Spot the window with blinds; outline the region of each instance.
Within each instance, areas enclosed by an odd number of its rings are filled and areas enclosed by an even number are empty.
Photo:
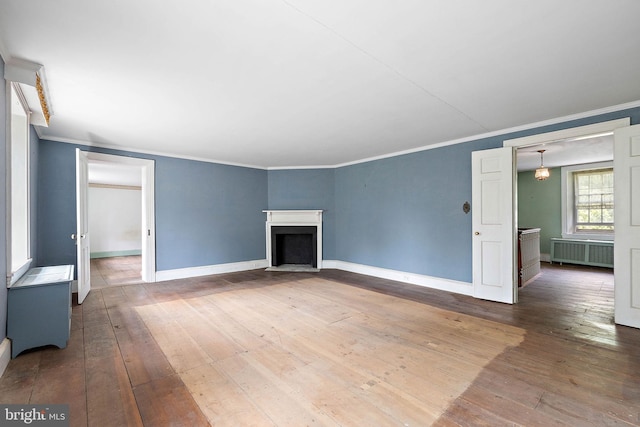
[[[581,171],[573,172],[574,182],[574,223],[576,232],[607,232],[611,233],[614,229],[614,177],[612,168],[605,169]]]

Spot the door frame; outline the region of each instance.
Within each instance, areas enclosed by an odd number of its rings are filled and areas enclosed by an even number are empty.
[[[503,141],[503,146],[506,147],[522,148],[530,146],[543,145],[547,145],[571,139],[578,139],[600,134],[612,134],[617,128],[627,127],[631,125],[631,121],[629,117],[617,119],[581,126],[568,128],[550,132],[536,134],[528,136]],[[517,172],[514,177],[514,207],[515,215],[514,219],[513,232],[516,233],[518,227],[517,218],[517,187]],[[517,302],[518,288],[517,281],[514,282],[514,293]],[[517,163],[513,166],[517,171]],[[516,264],[514,268],[518,269]]]
[[[142,281],[147,282],[156,282],[155,219],[155,161],[146,159],[91,152],[87,152],[87,156],[90,164],[95,163],[107,163],[139,167],[142,179],[141,191],[142,195],[142,229],[141,233],[142,251]]]

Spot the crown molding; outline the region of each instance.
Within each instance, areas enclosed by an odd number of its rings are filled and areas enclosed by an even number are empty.
[[[528,124],[470,136],[428,145],[410,149],[333,165],[282,166],[272,167],[246,164],[193,156],[187,156],[169,152],[143,150],[79,140],[67,139],[39,134],[40,139],[99,148],[150,155],[181,159],[263,170],[300,170],[323,169],[335,169],[348,166],[405,155],[478,140],[542,127],[577,120],[628,109],[640,107],[640,100],[589,111]]]
[[[99,148],[111,150],[128,152],[146,155],[188,160],[232,166],[263,170],[267,170],[268,168],[261,166],[224,161],[194,156],[188,156],[175,153],[151,150],[143,150],[139,149],[92,142],[89,141],[58,137],[46,135],[42,135],[39,139],[45,140],[83,146]]]
[[[408,154],[474,141],[478,140],[537,128],[586,118],[609,113],[640,107],[640,100],[631,102],[575,114],[513,127],[452,140],[428,145],[416,148],[363,159],[351,162],[344,163],[334,166],[336,168],[348,166]]]

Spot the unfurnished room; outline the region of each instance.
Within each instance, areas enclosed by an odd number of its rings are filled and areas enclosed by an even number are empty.
[[[0,290],[0,425],[113,426],[459,426],[640,425],[640,61],[639,2],[634,0],[437,2],[250,0],[91,2],[75,0],[0,0],[0,173],[4,178],[0,200],[0,270],[7,282]]]

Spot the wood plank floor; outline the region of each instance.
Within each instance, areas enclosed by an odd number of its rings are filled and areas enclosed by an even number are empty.
[[[142,283],[141,271],[142,267],[141,262],[141,256],[126,256],[99,258],[91,259],[90,269],[91,275],[91,283],[92,289],[100,289],[112,286],[118,286],[126,284]]]
[[[68,403],[73,426],[107,426],[140,425],[150,426],[247,425],[291,426],[312,425],[360,426],[487,425],[640,425],[640,330],[613,325],[613,276],[610,270],[545,265],[541,277],[520,290],[520,303],[512,306],[335,270],[323,270],[319,273],[287,273],[254,271],[151,284],[137,284],[94,289],[82,306],[74,305],[71,338],[66,349],[47,347],[23,353],[11,361],[0,381],[0,403]]]

